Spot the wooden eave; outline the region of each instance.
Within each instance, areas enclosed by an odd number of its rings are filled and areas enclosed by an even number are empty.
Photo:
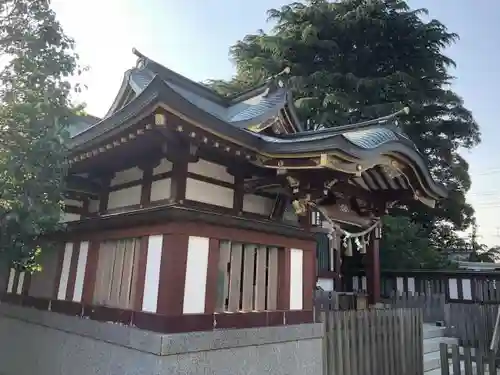
[[[92,157],[128,142],[130,137],[137,136],[154,129],[166,133],[176,132],[196,142],[224,150],[230,156],[243,158],[261,167],[282,170],[327,169],[344,173],[348,175],[358,176],[365,171],[378,165],[383,165],[400,169],[408,178],[413,191],[424,199],[436,200],[446,196],[446,190],[435,183],[430,175],[423,158],[410,140],[396,133],[397,138],[371,148],[360,147],[345,137],[344,132],[354,130],[352,125],[315,132],[303,132],[280,137],[263,136],[232,125],[207,113],[191,103],[167,86],[159,77],[155,77],[143,92],[117,112],[72,139],[70,143],[74,155],[73,162]],[[133,127],[149,116],[154,122],[146,122],[143,129]]]
[[[144,59],[144,68],[148,69],[155,74],[163,81],[168,81],[173,83],[208,100],[209,100],[222,106],[228,107],[236,98],[227,98],[217,93],[213,90],[202,84],[195,82],[184,76],[176,72],[171,70],[139,53],[138,56]]]
[[[111,170],[120,170],[120,167],[124,167],[133,159],[137,163],[144,159],[148,158],[152,151],[160,151],[163,140],[156,133],[153,125],[154,117],[149,115],[134,126],[128,128],[122,132],[117,134],[113,138],[103,139],[101,142],[94,144],[87,148],[83,148],[72,153],[70,160],[70,173],[80,173],[90,171],[94,174],[99,174],[100,171]]]
[[[145,56],[136,50],[134,49],[135,54],[144,61],[144,67],[153,73],[158,75],[162,80],[176,84],[188,91],[192,92],[206,99],[225,107],[229,107],[236,104],[261,94],[265,91],[269,84],[268,80],[250,89],[228,96],[224,96],[219,94],[205,85],[195,82],[188,78],[164,66]]]
[[[245,217],[225,215],[199,209],[195,209],[173,204],[164,205],[133,210],[116,214],[103,215],[92,218],[86,218],[76,222],[70,222],[66,224],[65,230],[53,235],[59,237],[67,235],[74,239],[75,235],[95,232],[96,227],[101,231],[117,229],[123,229],[145,225],[164,224],[168,222],[199,222],[232,228],[251,230],[264,233],[275,234],[301,239],[311,240],[314,239],[314,234],[303,228],[286,224],[272,220],[261,220]]]

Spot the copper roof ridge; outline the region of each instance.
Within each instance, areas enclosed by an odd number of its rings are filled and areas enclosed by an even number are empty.
[[[278,78],[289,71],[285,69],[283,72],[268,78],[263,82],[253,87],[231,95],[225,96],[220,94],[214,90],[199,82],[197,82],[171,69],[139,52],[137,49],[133,48],[133,52],[143,63],[141,67],[136,66],[137,69],[145,68],[158,75],[163,79],[168,78],[166,77],[162,77],[161,71],[156,71],[155,67],[160,68],[157,70],[161,70],[173,81],[181,86],[190,86],[196,90],[199,90],[198,94],[208,99],[213,100],[226,107],[233,105],[250,98],[261,94],[266,88],[275,83],[276,78]]]
[[[301,136],[314,134],[315,135],[326,134],[330,133],[335,134],[341,134],[363,130],[375,127],[390,127],[394,125],[387,122],[393,119],[402,114],[408,114],[410,110],[409,107],[405,107],[400,110],[389,115],[353,124],[342,125],[338,126],[334,126],[322,129],[316,130],[311,130],[303,131],[299,133],[287,134],[280,136],[285,138]]]

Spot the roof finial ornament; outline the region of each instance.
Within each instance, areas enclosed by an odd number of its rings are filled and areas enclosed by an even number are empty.
[[[287,75],[289,75],[291,71],[291,68],[287,66],[279,73],[275,76],[276,78],[279,77]],[[279,87],[283,88],[285,85],[285,81],[282,79],[278,79],[277,82]]]
[[[285,87],[286,83],[285,79],[280,79],[280,77],[287,75],[289,75],[291,71],[290,67],[285,67],[282,71],[274,75],[269,77],[267,80],[267,88],[264,94],[262,95],[265,97],[269,95],[269,94],[277,89],[277,87],[281,88]]]
[[[290,74],[291,70],[292,69],[288,66],[284,68],[281,72],[276,75],[277,76],[286,75]]]
[[[142,68],[144,66],[145,62],[147,59],[147,57],[140,52],[135,48],[133,48],[132,51],[132,53],[136,55],[138,58],[136,63],[136,67],[138,68]]]

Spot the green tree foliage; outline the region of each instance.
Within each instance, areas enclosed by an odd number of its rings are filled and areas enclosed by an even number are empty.
[[[420,225],[413,222],[407,217],[402,216],[400,217],[384,216],[383,221],[384,228],[380,248],[380,260],[382,269],[436,269],[449,268],[451,264],[439,249],[436,249],[432,244],[430,239],[426,236],[424,228]]]
[[[393,214],[410,216],[414,222],[420,223],[429,237],[438,226],[450,223],[457,229],[464,229],[473,222],[473,208],[465,202],[465,194],[470,187],[468,164],[458,153],[459,147],[471,148],[480,141],[479,129],[471,113],[464,106],[461,98],[449,88],[452,78],[447,70],[455,63],[443,53],[443,49],[457,40],[457,34],[448,32],[445,26],[436,20],[424,21],[420,16],[426,13],[426,9],[411,9],[403,0],[341,0],[334,2],[323,0],[309,0],[302,3],[298,2],[268,11],[270,20],[276,25],[271,32],[246,36],[231,48],[230,53],[238,71],[233,79],[227,82],[218,80],[207,83],[222,94],[229,94],[254,86],[287,67],[291,69],[290,80],[300,117],[309,128],[343,125],[388,114],[404,105],[411,107],[410,114],[401,117],[401,125],[427,159],[434,177],[449,189],[450,195],[433,210],[415,201],[394,210]]]
[[[476,262],[494,263],[500,260],[500,247],[496,246],[489,248],[485,245],[478,242],[478,238],[477,231],[478,229],[476,224],[474,223],[471,233],[467,242],[466,248],[470,251],[469,261]]]
[[[0,76],[0,255],[8,261],[12,261],[20,267],[32,268],[36,266],[34,256],[40,252],[43,234],[56,228],[60,217],[63,180],[66,171],[65,126],[71,110],[70,95],[74,88],[68,79],[79,70],[77,57],[73,49],[73,41],[64,33],[48,0],[5,0],[0,3],[0,54],[2,61]]]
[[[499,261],[500,259],[500,247],[496,246],[495,247],[487,248],[482,248],[472,252],[469,258],[469,261],[475,262],[494,263]]]

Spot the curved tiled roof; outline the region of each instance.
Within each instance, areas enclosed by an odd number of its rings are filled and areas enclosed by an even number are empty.
[[[280,89],[266,96],[262,95],[259,97],[257,102],[247,104],[246,108],[243,109],[235,114],[231,117],[226,120],[229,122],[234,122],[247,121],[261,116],[266,114],[267,112],[277,108],[281,108],[284,104],[286,100],[286,90]]]
[[[273,137],[253,132],[247,129],[277,115],[279,111],[293,104],[286,88],[271,84],[259,88],[235,99],[223,98],[207,88],[193,82],[167,69],[150,62],[126,72],[120,92],[107,116],[98,123],[82,122],[74,127],[69,147],[82,148],[104,137],[110,137],[131,126],[146,108],[153,108],[163,103],[208,128],[216,134],[221,134],[251,149],[279,157],[283,155],[297,155],[301,153],[320,153],[338,150],[358,158],[367,160],[383,153],[398,153],[407,157],[417,166],[430,189],[438,195],[445,196],[444,190],[434,182],[425,163],[425,159],[413,143],[397,126],[394,114],[386,117],[360,123],[329,128],[316,131],[305,131]]]
[[[194,105],[220,119],[234,125],[239,125],[243,122],[248,122],[266,115],[270,112],[274,115],[286,102],[287,91],[283,88],[279,88],[267,94],[265,91],[249,98],[233,104],[223,105],[187,89],[171,80],[160,77],[164,83],[187,100]],[[129,75],[129,82],[136,95],[139,95],[155,77],[156,73],[146,68],[134,68]]]
[[[342,136],[357,146],[366,149],[373,149],[387,142],[400,140],[393,130],[385,128],[371,128],[369,129],[364,129],[356,131],[349,132],[342,134]]]
[[[70,119],[70,125],[68,125],[68,131],[71,138],[85,131],[101,120],[101,119],[91,115],[85,115],[83,116],[74,116],[74,118]]]

